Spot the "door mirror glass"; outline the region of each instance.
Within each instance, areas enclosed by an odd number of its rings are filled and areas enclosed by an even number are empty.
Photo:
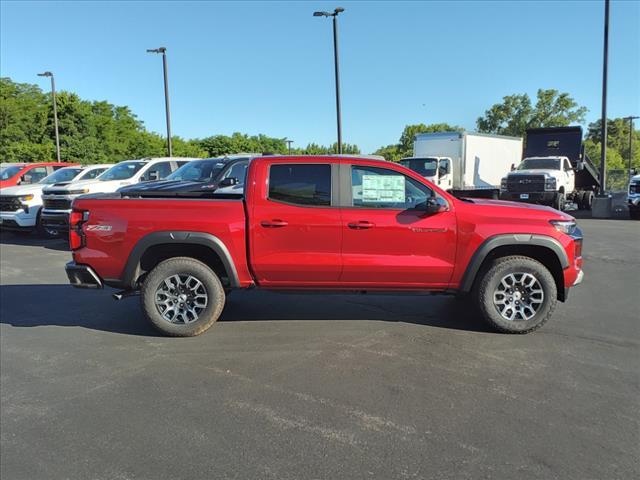
[[[148,180],[151,181],[155,181],[159,179],[159,172],[155,170],[153,170],[149,172],[148,176]]]
[[[20,177],[20,183],[28,184],[32,183],[32,177],[30,174],[26,174]]]
[[[441,212],[446,210],[446,206],[436,196],[432,196],[427,198],[423,203],[417,204],[415,208],[425,214],[433,214]]]
[[[510,171],[515,171],[516,169],[516,168],[515,164],[511,164]]]

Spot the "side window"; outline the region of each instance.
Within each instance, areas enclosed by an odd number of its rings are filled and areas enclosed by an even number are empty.
[[[565,171],[569,171],[571,170],[571,166],[568,160],[566,158],[564,161],[564,167]]]
[[[414,208],[419,204],[424,203],[434,192],[426,186],[401,173],[376,167],[352,166],[352,206],[366,208],[400,209],[404,210]]]
[[[327,164],[275,164],[270,166],[269,177],[269,199],[298,205],[321,206],[331,206],[331,165]]]
[[[244,184],[244,181],[248,165],[248,162],[238,162],[229,168],[224,174],[221,179],[230,178],[236,178],[239,184]]]
[[[82,178],[82,180],[88,180],[96,178],[98,176],[103,173],[106,169],[107,168],[98,168],[88,171]]]
[[[140,181],[146,181],[163,179],[171,173],[171,165],[169,161],[165,162],[161,162],[151,165],[148,169],[142,176]],[[157,172],[157,177],[153,178],[152,172]]]
[[[441,159],[439,163],[439,172],[438,170],[439,176],[447,175],[446,174],[450,173],[450,163],[448,159]]]
[[[179,168],[188,163],[188,161],[177,161],[176,164],[177,164],[177,168]]]
[[[35,167],[30,170],[23,175],[25,179],[24,182],[26,184],[32,184],[38,182],[48,175],[47,167]]]

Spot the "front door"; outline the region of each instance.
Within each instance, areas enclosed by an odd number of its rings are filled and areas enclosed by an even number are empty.
[[[250,228],[251,264],[258,283],[263,286],[298,288],[309,286],[328,286],[337,285],[342,267],[341,253],[342,227],[336,189],[338,166],[327,163],[294,163],[290,161],[279,163],[262,163],[257,167],[265,170],[257,173],[257,178],[268,178],[268,182],[258,186],[254,197]]]
[[[443,205],[443,211],[431,214],[416,208],[434,194],[430,187],[393,169],[345,164],[341,166],[343,184],[350,184],[350,198],[342,201],[343,241],[343,270],[340,280],[342,284],[349,284],[356,287],[423,288],[446,288],[453,273],[456,249],[456,226],[455,214],[445,200],[436,196]]]

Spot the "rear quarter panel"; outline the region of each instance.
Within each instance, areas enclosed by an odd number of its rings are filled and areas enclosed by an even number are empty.
[[[86,236],[86,247],[73,252],[74,261],[91,265],[102,278],[113,279],[121,279],[128,258],[134,247],[142,238],[151,233],[163,231],[184,231],[209,233],[220,239],[227,247],[235,264],[241,285],[250,285],[251,278],[247,267],[244,206],[242,200],[184,199],[121,199],[77,198],[74,203],[74,208],[89,211],[89,221],[82,226]]]

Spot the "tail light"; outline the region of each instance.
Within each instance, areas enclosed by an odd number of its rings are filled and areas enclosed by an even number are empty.
[[[578,239],[574,240],[574,258],[578,258],[582,256],[582,239]]]
[[[89,211],[73,210],[70,215],[69,224],[69,243],[71,250],[78,250],[86,245],[86,238],[81,226],[88,221],[89,215]]]

